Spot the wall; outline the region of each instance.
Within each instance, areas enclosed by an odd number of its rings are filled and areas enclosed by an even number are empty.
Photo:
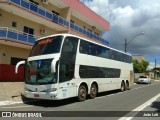
[[[73,9],[76,10],[76,11],[84,16],[88,17],[88,18],[96,23],[100,24],[99,25],[104,27],[104,31],[108,31],[109,30],[109,26],[110,26],[109,22],[108,22],[104,19],[98,15],[90,9],[88,7],[84,6],[85,5],[78,0],[61,0],[62,2],[68,5]]]
[[[0,44],[0,55],[1,61],[0,59],[0,64],[10,64],[11,57],[21,58],[26,59],[29,55],[30,50],[20,48],[11,46],[4,45]]]
[[[37,0],[35,1],[39,3],[39,7],[40,6],[43,8],[49,10],[47,11],[52,11],[53,10],[61,15],[61,9],[54,5],[50,3],[46,4],[44,4],[43,5],[42,0]]]
[[[30,50],[26,49],[24,49],[16,47],[4,45],[0,44],[0,81],[15,81],[13,82],[18,81],[24,81],[24,68],[25,67],[21,66],[20,65],[19,72],[18,74],[15,74],[15,65],[10,65],[11,59],[11,57],[22,58],[26,59],[29,55]]]
[[[25,26],[29,27],[33,29],[34,29],[34,35],[39,36],[44,36],[54,34],[59,32],[57,31],[52,29],[45,26],[29,20],[23,18],[13,14],[14,13],[5,12],[7,11],[0,10],[2,14],[2,17],[0,17],[1,18],[0,27],[6,27],[18,30],[18,31],[22,31],[23,32],[24,25]],[[46,29],[47,33],[46,31],[46,34],[42,34],[40,33],[40,29],[42,29],[42,28]],[[17,27],[15,28],[16,27],[12,27],[12,22],[17,22]],[[12,18],[13,19],[8,19],[8,18]]]
[[[13,82],[17,81],[16,82],[24,81],[24,67],[22,66],[19,67],[19,71],[18,74],[15,74],[15,66],[14,65],[0,64],[0,82],[10,82],[8,81]]]
[[[73,16],[71,16],[71,21],[72,19],[75,23],[76,24],[83,28],[85,25],[86,30],[90,29],[91,31],[92,29],[92,33],[98,33],[99,35],[100,37],[102,33],[100,33],[102,32],[96,29],[94,30],[91,28],[93,27],[88,24],[84,22]]]

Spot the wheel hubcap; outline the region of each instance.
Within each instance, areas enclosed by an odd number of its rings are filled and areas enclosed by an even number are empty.
[[[129,84],[126,84],[126,88],[128,89],[129,88]]]
[[[93,86],[91,89],[91,93],[93,96],[96,95],[96,90]]]
[[[122,88],[121,88],[123,92],[124,90],[124,84],[122,84]]]
[[[80,93],[81,98],[84,98],[85,96],[85,91],[86,90],[82,89],[81,88]]]

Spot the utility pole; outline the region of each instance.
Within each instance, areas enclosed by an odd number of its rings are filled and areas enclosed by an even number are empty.
[[[125,39],[125,44],[124,45],[125,49],[125,53],[126,53],[127,41],[126,37]]]
[[[125,45],[124,43],[125,50],[125,54],[127,51],[127,45],[134,40],[137,36],[142,35],[144,35],[144,32],[141,33],[136,35],[131,39],[131,40],[127,42],[127,39],[125,37]]]
[[[154,76],[155,80],[157,75],[156,74],[156,63],[157,65],[156,61],[156,57],[155,59],[155,68],[154,72]]]

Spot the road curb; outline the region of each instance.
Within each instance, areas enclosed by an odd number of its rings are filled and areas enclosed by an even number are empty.
[[[13,101],[5,100],[7,101],[0,101],[0,106],[11,105],[15,104],[24,103],[21,101],[17,102]]]

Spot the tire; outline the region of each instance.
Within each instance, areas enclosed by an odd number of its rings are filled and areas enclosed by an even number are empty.
[[[151,81],[149,81],[148,84],[151,84]]]
[[[93,99],[97,96],[97,91],[98,93],[97,86],[94,84],[92,84],[90,90],[90,98]]]
[[[129,84],[129,82],[126,82],[125,86],[125,90],[129,90],[130,89]]]
[[[79,88],[78,93],[78,100],[79,102],[84,101],[86,100],[87,92],[86,87],[83,85],[82,84]]]
[[[125,83],[123,82],[121,82],[121,86],[120,90],[121,92],[125,91]]]

